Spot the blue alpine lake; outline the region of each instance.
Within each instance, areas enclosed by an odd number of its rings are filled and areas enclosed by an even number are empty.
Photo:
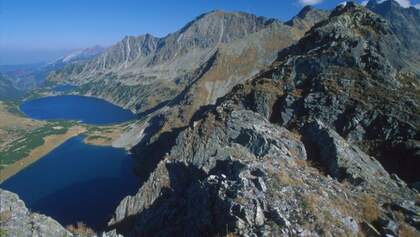
[[[24,102],[20,107],[21,111],[26,115],[32,118],[40,120],[72,120],[81,121],[82,123],[98,125],[104,125],[115,124],[124,122],[137,118],[131,111],[122,108],[100,99],[90,97],[71,95],[64,95],[62,96],[53,96],[30,100]]]
[[[80,221],[97,230],[103,229],[111,217],[120,201],[126,196],[135,194],[138,188],[138,181],[133,171],[133,160],[125,150],[107,147],[88,145],[83,142],[83,136],[78,136],[70,139],[44,157],[5,181],[0,186],[2,188],[17,193],[26,204],[30,210],[47,215],[55,219],[65,226]]]
[[[139,181],[133,170],[133,160],[126,150],[103,146],[95,146],[84,143],[84,136],[81,135],[70,139],[37,161],[0,184],[1,188],[17,193],[30,210],[47,215],[58,221],[64,226],[81,222],[96,230],[102,230],[110,219],[119,203],[125,196],[135,194],[138,189]],[[130,112],[103,100],[89,97],[68,95],[41,98],[27,101],[21,105],[21,111],[31,118],[42,120],[74,120],[96,125],[115,124],[135,119],[135,115]]]

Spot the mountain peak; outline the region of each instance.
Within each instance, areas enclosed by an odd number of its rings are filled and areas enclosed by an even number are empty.
[[[250,13],[239,11],[231,11],[233,12],[217,9],[216,9],[204,13],[198,16],[195,20],[200,19],[204,17],[219,17],[229,15],[240,15],[247,16],[245,15],[251,16],[255,16],[255,15]],[[266,17],[261,17],[264,18]]]
[[[304,7],[297,15],[297,17],[303,18],[307,17],[305,16],[312,11],[316,11],[316,9],[312,6],[310,5],[308,5]]]
[[[229,20],[239,19],[240,18],[246,21],[259,21],[263,23],[265,23],[269,21],[269,19],[265,17],[257,16],[250,13],[243,12],[239,11],[235,12],[230,12],[222,10],[213,10],[202,14],[198,16],[193,20],[185,25],[182,29],[186,29],[194,24],[202,24],[200,23],[209,24],[215,21],[219,22],[224,19],[228,19],[229,17]]]
[[[213,44],[217,42],[221,43],[225,43],[263,29],[273,21],[267,18],[254,15],[249,13],[241,12],[228,12],[220,10],[215,10],[203,14],[186,24],[182,29],[171,35],[178,36],[177,41],[180,42],[194,38],[199,39],[206,44]]]
[[[346,13],[357,12],[355,11],[365,13],[365,9],[364,7],[353,2],[349,1],[344,4],[339,5],[332,11],[331,16],[338,16]]]
[[[290,20],[290,21],[286,22],[286,25],[299,28],[301,30],[307,31],[308,30],[318,22],[319,22],[328,18],[329,12],[327,11],[317,9],[309,5],[303,8],[297,15]]]
[[[394,0],[379,1],[377,0],[370,0],[367,4],[366,6],[369,8],[373,6],[377,6],[379,5],[385,8],[391,9],[392,8],[402,8],[402,7],[399,3]]]

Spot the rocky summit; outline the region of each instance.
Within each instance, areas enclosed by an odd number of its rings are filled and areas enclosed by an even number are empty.
[[[419,54],[414,45],[419,41],[416,21],[420,10],[402,7],[392,0],[379,2],[370,1],[366,7],[348,1],[329,12],[306,7],[295,17],[286,23],[242,13],[211,12],[198,17],[179,31],[162,38],[150,36],[127,37],[92,60],[70,65],[50,75],[50,82],[69,82],[80,86],[79,93],[103,97],[137,111],[140,118],[115,144],[130,147],[137,164],[140,187],[137,193],[122,200],[109,221],[105,236],[367,236],[407,237],[420,236],[420,175],[418,171],[420,164],[420,71]],[[29,212],[17,196],[6,191],[0,191],[1,202],[0,213],[0,230],[11,236],[36,236],[73,235],[50,218]]]

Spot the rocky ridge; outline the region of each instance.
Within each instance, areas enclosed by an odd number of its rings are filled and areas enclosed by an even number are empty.
[[[182,130],[167,154],[157,164],[137,194],[122,201],[109,225],[128,236],[165,236],[169,235],[196,236],[238,235],[243,236],[379,236],[388,234],[395,236],[419,236],[418,213],[418,193],[410,188],[398,177],[410,172],[398,170],[390,175],[378,148],[390,143],[404,143],[418,139],[419,114],[416,106],[406,106],[419,103],[415,86],[419,79],[416,73],[406,74],[406,59],[401,54],[405,49],[386,21],[352,2],[335,9],[327,21],[317,24],[295,45],[281,52],[273,66],[252,80],[236,87],[215,106],[209,106],[196,113],[187,128]],[[393,158],[405,160],[403,156]]]
[[[291,27],[273,19],[268,19],[241,12],[233,13],[218,11],[214,11],[199,16],[178,31],[161,38],[154,37],[148,34],[136,37],[130,36],[126,37],[121,41],[94,59],[84,63],[71,65],[50,75],[49,80],[56,83],[72,83],[80,86],[79,93],[101,97],[120,105],[138,112],[149,112],[168,104],[183,92],[193,85],[207,70],[212,69],[216,58],[230,58],[242,63],[243,72],[225,68],[218,77],[222,87],[227,87],[226,91],[237,81],[222,77],[233,75],[242,79],[251,77],[264,66],[271,64],[275,52],[289,46],[303,36],[304,31],[296,27]],[[308,25],[316,20],[302,17],[301,21]],[[259,63],[255,64],[251,63],[251,59]],[[308,12],[317,12],[318,10],[313,9]],[[250,57],[248,61],[244,61],[245,57]],[[322,20],[321,15],[318,20]]]

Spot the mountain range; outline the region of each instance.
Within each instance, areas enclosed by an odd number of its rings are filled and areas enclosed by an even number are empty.
[[[7,77],[9,82],[11,82],[15,88],[21,93],[33,91],[40,88],[44,86],[46,81],[47,77],[51,71],[58,70],[62,68],[67,65],[75,63],[80,63],[93,58],[103,52],[106,48],[99,46],[95,46],[90,48],[82,49],[74,51],[69,54],[55,60],[53,62],[45,63],[26,64],[20,65],[0,65],[0,73],[2,73],[4,77]]]
[[[214,11],[199,16],[181,29],[162,38],[158,38],[148,34],[136,37],[128,36],[96,58],[85,63],[71,65],[50,75],[50,81],[72,83],[80,86],[81,93],[102,97],[123,106],[139,112],[143,112],[172,100],[188,87],[192,85],[210,70],[223,60],[236,61],[241,64],[242,69],[231,67],[244,72],[235,73],[229,72],[230,68],[222,68],[216,69],[220,75],[213,75],[218,82],[208,82],[204,93],[223,95],[241,78],[248,78],[257,72],[263,67],[269,65],[275,57],[275,52],[294,43],[304,34],[304,30],[282,23],[278,20],[259,17],[245,13],[231,13],[219,11]],[[304,17],[311,14],[303,13],[298,18],[308,26],[313,25],[314,19]],[[213,91],[212,86],[222,81],[224,85],[217,86],[221,91]],[[238,78],[224,78],[225,74],[234,75]]]
[[[404,8],[392,0],[378,2],[370,0],[365,7],[349,1],[328,12],[305,6],[297,16],[286,22],[255,16],[249,13],[214,11],[199,16],[178,31],[161,38],[150,35],[129,36],[90,59],[65,65],[49,74],[48,82],[54,84],[71,84],[77,86],[75,93],[103,98],[136,112],[140,119],[113,144],[130,148],[137,164],[136,172],[139,177],[140,189],[135,195],[124,198],[116,209],[103,236],[364,236],[420,236],[419,176],[420,158],[420,66],[419,53],[420,11],[414,8]],[[1,225],[22,235],[54,233],[61,235],[72,235],[52,219],[29,212],[21,202],[13,202],[17,197],[0,189],[0,209],[16,210],[18,218]],[[28,222],[44,228],[29,229]]]

